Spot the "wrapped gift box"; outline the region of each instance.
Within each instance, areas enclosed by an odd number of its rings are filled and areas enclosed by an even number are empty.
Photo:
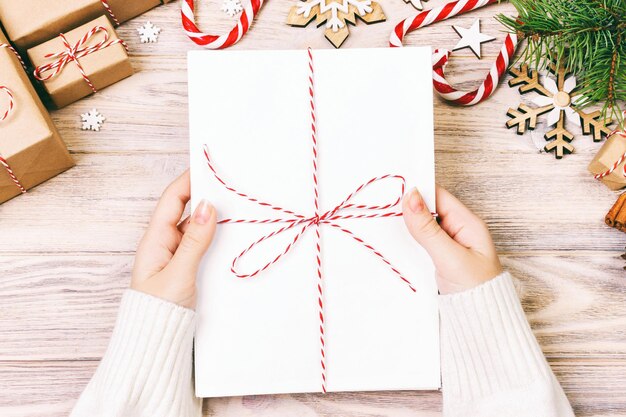
[[[60,36],[28,50],[28,55],[35,69],[35,77],[40,79],[55,105],[59,108],[74,102],[86,96],[133,74],[133,70],[125,46],[118,37],[114,29],[106,17],[102,16],[63,35],[65,39]],[[68,49],[65,40],[69,46],[77,51],[78,60],[67,59]],[[100,49],[82,55],[79,51],[98,45],[103,45]],[[68,60],[63,66],[59,65],[64,59]],[[76,48],[78,41],[86,41]],[[50,58],[50,54],[58,54]]]
[[[161,0],[108,0],[104,1],[98,0],[0,0],[0,19],[9,37],[19,50],[25,50],[49,40],[61,33],[67,32],[102,15],[108,15],[112,23],[116,23],[108,12],[105,6],[106,3],[118,22],[124,22],[160,4]]]
[[[12,100],[13,106],[4,120],[0,121],[0,155],[8,166],[0,165],[0,204],[22,193],[21,187],[27,190],[72,167],[74,163],[43,105],[38,97],[18,59],[10,49],[3,47],[0,51],[0,86],[4,86],[10,93],[10,97],[5,89],[0,90],[0,117],[5,116]],[[9,43],[0,31],[0,45]],[[13,173],[15,180],[10,176],[9,171]]]
[[[432,210],[435,201],[431,48],[313,50],[317,144],[313,151],[307,51],[194,51],[189,54],[189,96],[192,206],[205,198],[215,205],[221,223],[198,274],[198,323],[195,342],[195,393],[201,397],[304,392],[438,389],[440,383],[437,293],[434,268],[428,255],[410,236],[399,213],[403,176],[408,187],[418,186]],[[324,324],[324,375],[321,364],[319,282],[322,289]],[[316,214],[313,168],[314,157],[317,153],[319,209]],[[373,177],[378,177],[343,205],[339,202]],[[267,237],[233,264],[235,257],[261,237]],[[383,257],[412,284],[413,289],[379,256]],[[318,278],[317,248],[318,242],[321,270]],[[387,207],[375,210],[362,205]]]
[[[606,141],[588,166],[589,171],[595,175],[602,174],[606,174],[599,178],[604,184],[612,190],[617,190],[626,187],[626,177],[624,167],[626,164],[626,159],[622,157],[626,154],[626,133],[617,132],[611,135]],[[612,172],[608,173],[609,169]]]

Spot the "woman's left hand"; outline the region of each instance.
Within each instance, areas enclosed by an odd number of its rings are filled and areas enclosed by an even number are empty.
[[[132,275],[131,288],[177,304],[190,309],[195,308],[196,298],[196,275],[200,261],[211,243],[216,227],[216,212],[212,205],[202,199],[192,216],[180,221],[190,197],[190,176],[188,170],[167,187],[158,203],[147,230],[140,243],[137,251]]]

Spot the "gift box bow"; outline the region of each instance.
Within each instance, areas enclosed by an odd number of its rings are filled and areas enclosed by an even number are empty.
[[[121,39],[109,40],[110,36],[107,29],[102,26],[95,26],[83,36],[72,46],[62,32],[59,36],[64,44],[65,50],[60,52],[48,54],[44,57],[55,61],[36,67],[34,71],[35,78],[41,81],[47,81],[60,74],[68,63],[75,62],[83,78],[95,94],[97,90],[87,75],[79,59],[116,44],[120,44],[128,51],[126,43]],[[95,45],[88,45],[100,31],[104,34],[104,38]]]
[[[228,191],[250,202],[262,207],[268,208],[287,216],[280,218],[252,219],[236,219],[230,218],[219,220],[218,224],[248,223],[253,224],[282,224],[278,229],[266,234],[254,241],[232,260],[231,271],[238,278],[251,278],[261,273],[280,261],[290,251],[308,229],[315,229],[316,266],[317,264],[320,346],[321,360],[320,364],[322,392],[326,393],[326,379],[323,284],[320,226],[325,225],[333,227],[348,235],[389,267],[392,272],[407,285],[411,291],[416,292],[415,287],[385,256],[370,244],[339,223],[343,219],[365,219],[395,217],[400,217],[403,213],[392,210],[400,205],[406,188],[405,178],[400,175],[390,174],[375,177],[360,185],[336,206],[324,212],[320,212],[318,173],[318,147],[315,110],[314,77],[313,55],[310,48],[308,49],[309,65],[308,89],[310,103],[313,179],[314,214],[307,216],[264,201],[242,192],[231,186],[218,174],[210,155],[208,147],[204,145],[204,154],[209,168],[215,179]],[[237,267],[237,263],[256,246],[296,227],[297,233],[282,250],[251,272],[240,272]],[[400,184],[399,192],[392,202],[377,205],[357,204],[352,202],[356,195],[375,183],[394,181]],[[346,214],[346,210],[354,210]]]

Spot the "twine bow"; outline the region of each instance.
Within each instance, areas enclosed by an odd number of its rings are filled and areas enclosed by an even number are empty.
[[[311,228],[318,230],[319,226],[326,225],[333,227],[348,235],[366,248],[385,263],[414,293],[416,290],[408,279],[383,256],[379,251],[349,230],[337,222],[348,219],[370,219],[375,218],[398,217],[402,216],[402,212],[390,210],[399,206],[405,191],[406,183],[404,177],[397,175],[386,175],[375,177],[360,185],[344,199],[333,208],[320,214],[319,205],[317,179],[314,180],[315,186],[315,211],[313,215],[306,216],[270,203],[265,202],[238,191],[226,183],[218,174],[211,158],[207,147],[205,145],[204,152],[209,168],[216,179],[223,187],[241,197],[262,207],[266,207],[289,216],[288,217],[265,219],[220,219],[219,224],[249,223],[256,224],[272,224],[281,223],[286,224],[272,232],[265,235],[252,243],[232,260],[231,273],[240,278],[251,278],[264,271],[274,264],[280,261],[284,255],[291,251],[297,242],[306,231]],[[299,230],[288,245],[268,261],[251,272],[240,272],[237,267],[237,263],[256,246],[265,241],[294,228]],[[352,202],[356,195],[375,183],[384,181],[389,182],[395,180],[399,184],[397,196],[393,202],[379,205],[356,204]],[[357,210],[357,212],[344,213],[348,210]]]
[[[323,285],[320,229],[322,225],[328,225],[346,234],[386,264],[393,273],[406,284],[411,291],[416,292],[415,287],[385,256],[371,245],[340,224],[340,221],[348,219],[365,219],[395,217],[403,216],[401,212],[395,209],[399,207],[406,188],[406,182],[403,176],[390,174],[375,177],[360,185],[336,206],[326,212],[320,212],[318,174],[318,148],[315,111],[313,55],[309,47],[309,86],[312,147],[314,212],[312,215],[304,215],[258,199],[231,187],[217,172],[206,145],[204,147],[204,153],[208,166],[214,177],[224,188],[242,198],[259,206],[269,208],[285,216],[280,218],[254,219],[234,219],[230,218],[219,220],[219,224],[251,223],[256,224],[282,224],[279,228],[257,239],[232,260],[231,273],[240,278],[251,278],[264,271],[281,260],[294,246],[307,230],[314,229],[316,242],[316,263],[317,267],[320,345],[321,390],[326,393],[326,380]],[[297,233],[282,250],[251,272],[240,272],[237,267],[238,261],[259,244],[292,229],[296,229]],[[354,197],[374,183],[393,182],[399,184],[398,191],[392,202],[377,205],[359,204],[353,202]]]
[[[4,122],[15,109],[15,98],[13,92],[7,86],[0,85],[0,91],[4,92],[8,99],[8,105],[3,114],[0,109],[0,122]],[[9,176],[14,183],[19,189],[21,193],[25,193],[26,189],[21,183],[8,163],[2,154],[0,154],[0,165],[2,165]],[[21,65],[25,68],[25,64],[18,52],[9,44],[0,43],[0,49],[7,49],[14,53]]]
[[[128,49],[126,43],[120,39],[109,41],[110,36],[106,28],[101,26],[95,26],[79,39],[74,46],[71,46],[63,33],[59,35],[63,42],[65,50],[61,52],[46,54],[45,58],[54,60],[55,61],[35,67],[34,74],[35,78],[41,81],[46,81],[51,79],[61,73],[65,66],[72,62],[75,62],[83,78],[95,94],[97,90],[87,75],[79,60],[80,59],[95,52],[116,44],[120,44],[126,49]],[[98,32],[103,32],[104,38],[96,44],[91,46],[86,46]],[[46,76],[44,74],[49,72]]]
[[[614,163],[609,169],[603,172],[594,175],[594,179],[600,180],[614,172],[617,168],[619,166],[626,160],[626,152],[624,152]],[[626,139],[626,131],[620,131],[616,129],[609,133],[607,137],[607,141],[616,134]],[[626,164],[622,169],[623,176],[626,177]],[[624,119],[626,119],[626,109],[623,113]]]

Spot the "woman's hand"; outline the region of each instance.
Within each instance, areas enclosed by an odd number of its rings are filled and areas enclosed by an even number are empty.
[[[207,201],[202,200],[191,217],[181,220],[185,207],[190,198],[190,179],[188,170],[167,187],[158,203],[148,228],[139,245],[132,274],[131,288],[180,305],[187,308],[194,309],[196,301],[196,274],[200,261],[211,243],[216,227],[216,211]]]
[[[493,278],[503,271],[489,232],[483,221],[474,214],[449,192],[438,186],[436,190],[436,204],[439,217],[439,223],[432,215],[416,189],[411,190],[405,197],[403,203],[404,219],[410,233],[415,239],[431,256],[437,271],[437,282],[440,293],[445,294],[463,291],[472,288]]]

